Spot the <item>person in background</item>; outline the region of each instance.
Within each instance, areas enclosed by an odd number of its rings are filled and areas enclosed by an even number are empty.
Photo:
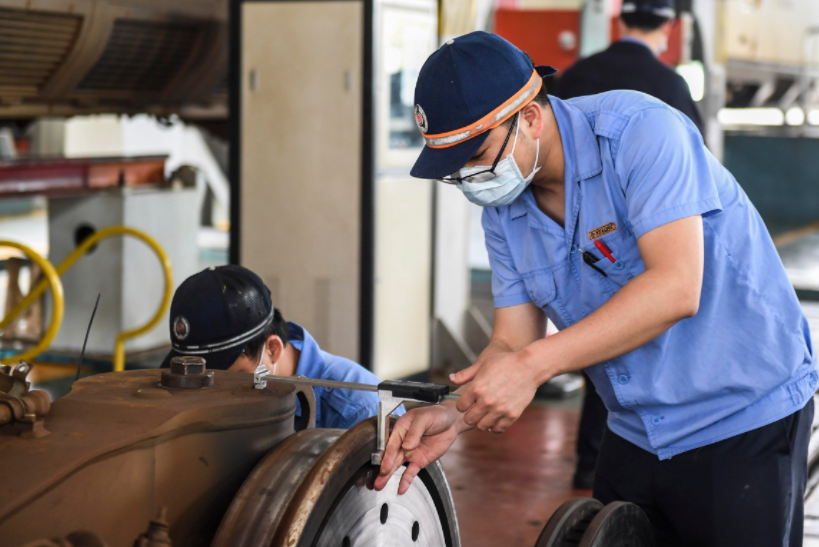
[[[370,384],[381,383],[375,375],[351,360],[324,352],[304,328],[295,323],[285,321],[280,311],[273,306],[269,289],[255,273],[241,266],[229,265],[209,268],[186,279],[175,292],[170,309],[170,333],[172,348],[161,366],[167,369],[172,358],[178,356],[200,356],[206,359],[208,368],[252,373],[263,363],[271,374],[282,376],[296,375],[319,379]],[[379,398],[374,392],[314,387],[316,403],[316,427],[348,429],[364,419],[377,415]],[[296,423],[302,412],[299,405],[296,414]],[[394,414],[399,416],[404,413],[402,406]]]
[[[703,135],[702,121],[686,81],[671,68],[657,58],[666,48],[674,23],[675,14],[674,0],[624,0],[619,23],[622,38],[604,51],[581,60],[568,69],[556,83],[555,95],[563,100],[617,90],[633,90],[645,93],[659,99],[687,115]]]
[[[555,95],[564,100],[616,90],[631,90],[640,91],[659,99],[687,115],[703,134],[703,128],[700,116],[685,80],[656,57],[666,49],[675,16],[673,0],[625,0],[619,21],[622,38],[604,51],[577,62],[557,81]],[[574,488],[591,489],[594,482],[594,473],[608,414],[605,406],[593,383],[586,377],[586,389],[577,440],[577,464],[573,482]]]

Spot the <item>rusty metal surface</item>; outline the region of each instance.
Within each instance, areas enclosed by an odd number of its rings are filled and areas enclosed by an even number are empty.
[[[270,545],[278,524],[300,484],[317,460],[344,432],[336,429],[310,429],[295,434],[280,445],[260,462],[242,486],[221,523],[211,547],[261,547]]]
[[[148,528],[145,533],[141,534],[134,544],[134,547],[172,547],[172,541],[168,533],[169,527],[167,520],[167,508],[163,507],[158,511],[157,516],[150,522]]]
[[[0,393],[0,427],[12,421],[23,420],[27,414],[32,414],[37,417],[43,417],[50,411],[51,401],[49,395],[45,391],[33,390],[21,396],[17,397],[10,396]]]
[[[50,540],[36,540],[21,547],[110,547],[105,541],[94,533],[85,531],[71,532],[64,538],[57,538]]]
[[[31,384],[25,380],[32,369],[31,363],[21,361],[12,366],[0,365],[0,427],[13,423],[13,431],[23,438],[38,438],[46,436],[50,433],[45,429],[42,418],[50,409],[51,401],[49,395],[43,391],[29,391]]]
[[[292,386],[282,384],[254,390],[250,373],[215,371],[213,388],[198,390],[173,390],[160,387],[160,370],[145,370],[97,375],[75,382],[71,393],[53,404],[44,424],[52,434],[38,439],[22,439],[7,427],[0,427],[0,468],[5,470],[0,477],[0,536],[4,545],[18,545],[44,537],[63,537],[74,530],[92,530],[114,547],[130,547],[161,506],[167,507],[171,538],[176,546],[208,544],[236,491],[263,455],[293,433],[295,399]]]

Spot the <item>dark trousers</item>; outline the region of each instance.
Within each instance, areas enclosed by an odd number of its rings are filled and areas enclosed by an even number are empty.
[[[658,547],[693,546],[702,547],[719,546],[802,547],[803,525],[803,501],[807,477],[807,458],[814,408],[812,399],[803,409],[783,419],[758,429],[661,461],[655,456],[605,429],[595,476],[594,497],[605,504],[621,500],[637,504],[645,511],[654,528]]]
[[[585,381],[585,393],[577,439],[577,473],[584,473],[593,472],[596,466],[602,438],[606,427],[608,412],[592,381],[584,373]]]

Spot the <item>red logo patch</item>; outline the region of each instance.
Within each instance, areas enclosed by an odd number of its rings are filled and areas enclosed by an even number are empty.
[[[416,123],[419,129],[422,133],[426,134],[428,130],[428,120],[426,115],[424,111],[420,105],[416,104],[414,108],[415,116]]]
[[[179,316],[174,320],[173,327],[173,333],[175,337],[179,340],[183,340],[189,336],[190,330],[190,326],[187,320],[183,316]]]

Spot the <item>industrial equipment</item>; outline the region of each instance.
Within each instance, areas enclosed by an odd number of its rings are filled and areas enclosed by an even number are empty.
[[[70,394],[52,404],[46,392],[31,390],[26,378],[33,366],[24,362],[0,368],[0,465],[4,470],[0,500],[0,535],[3,545],[23,547],[157,547],[162,546],[263,547],[374,547],[381,544],[405,547],[460,547],[460,537],[452,495],[439,462],[421,471],[406,494],[396,494],[403,470],[399,470],[380,493],[372,488],[387,432],[388,416],[401,401],[414,400],[434,404],[453,397],[446,386],[394,381],[371,386],[352,384],[324,386],[321,380],[226,371],[208,371],[204,358],[188,356],[174,358],[169,369],[100,374],[76,381]],[[552,515],[535,547],[654,547],[653,533],[646,516],[635,505],[617,502],[605,507],[594,499],[580,498],[568,501]],[[366,420],[348,431],[314,428],[315,401],[312,386],[377,390],[382,402],[379,417]],[[297,397],[304,413],[293,431]]]
[[[32,367],[25,362],[0,371],[0,464],[4,469],[0,502],[0,536],[4,545],[18,546],[51,538],[68,538],[60,545],[87,545],[81,538],[95,537],[112,547],[137,545],[300,546],[371,546],[388,536],[393,545],[455,547],[461,546],[452,498],[442,468],[437,463],[423,471],[405,496],[396,495],[400,471],[382,493],[368,487],[377,468],[370,463],[376,444],[376,419],[367,420],[348,431],[312,428],[305,422],[294,432],[295,398],[313,415],[312,388],[301,390],[278,380],[256,390],[253,374],[207,370],[203,358],[175,358],[170,370],[144,370],[96,375],[76,382],[70,394],[51,404],[44,392],[30,391],[25,378]]]
[[[57,0],[46,2],[22,2],[15,0],[1,0],[0,8],[0,118],[26,118],[108,112],[149,112],[161,115],[176,113],[191,118],[226,118],[227,85],[227,0],[176,0],[172,2],[157,2],[150,0]]]
[[[32,359],[47,349],[57,334],[62,323],[64,308],[64,291],[59,275],[51,263],[29,247],[16,242],[0,240],[0,247],[10,247],[18,249],[29,259],[40,267],[44,274],[43,289],[47,286],[51,291],[53,300],[51,308],[51,315],[48,328],[41,339],[34,347],[23,353],[12,358],[16,361],[19,360]],[[24,306],[20,306],[16,313],[8,313],[10,319],[19,314]],[[2,361],[7,365],[12,360],[7,358]],[[3,320],[3,327],[12,322]]]
[[[52,316],[48,329],[40,342],[33,348],[18,356],[4,358],[6,363],[21,359],[33,359],[49,347],[60,331],[65,300],[63,286],[59,277],[65,274],[80,259],[95,248],[98,242],[113,237],[128,236],[143,241],[159,259],[164,284],[160,301],[152,317],[145,323],[138,327],[120,331],[115,337],[116,341],[113,350],[113,367],[115,371],[122,371],[125,367],[125,341],[142,335],[154,329],[166,315],[170,304],[173,288],[173,275],[170,261],[166,253],[156,240],[144,232],[125,226],[109,226],[98,231],[85,232],[83,239],[77,242],[76,248],[65,257],[55,269],[51,263],[26,246],[11,241],[0,241],[0,246],[17,248],[41,267],[45,274],[45,278],[30,290],[0,321],[0,329],[4,329],[14,321],[20,313],[37,300],[50,287],[53,293]],[[111,327],[118,328],[119,322],[108,317],[106,331]],[[93,281],[93,277],[79,278],[86,286]],[[143,280],[139,298],[145,299],[145,285]],[[89,224],[82,224],[87,228]]]

